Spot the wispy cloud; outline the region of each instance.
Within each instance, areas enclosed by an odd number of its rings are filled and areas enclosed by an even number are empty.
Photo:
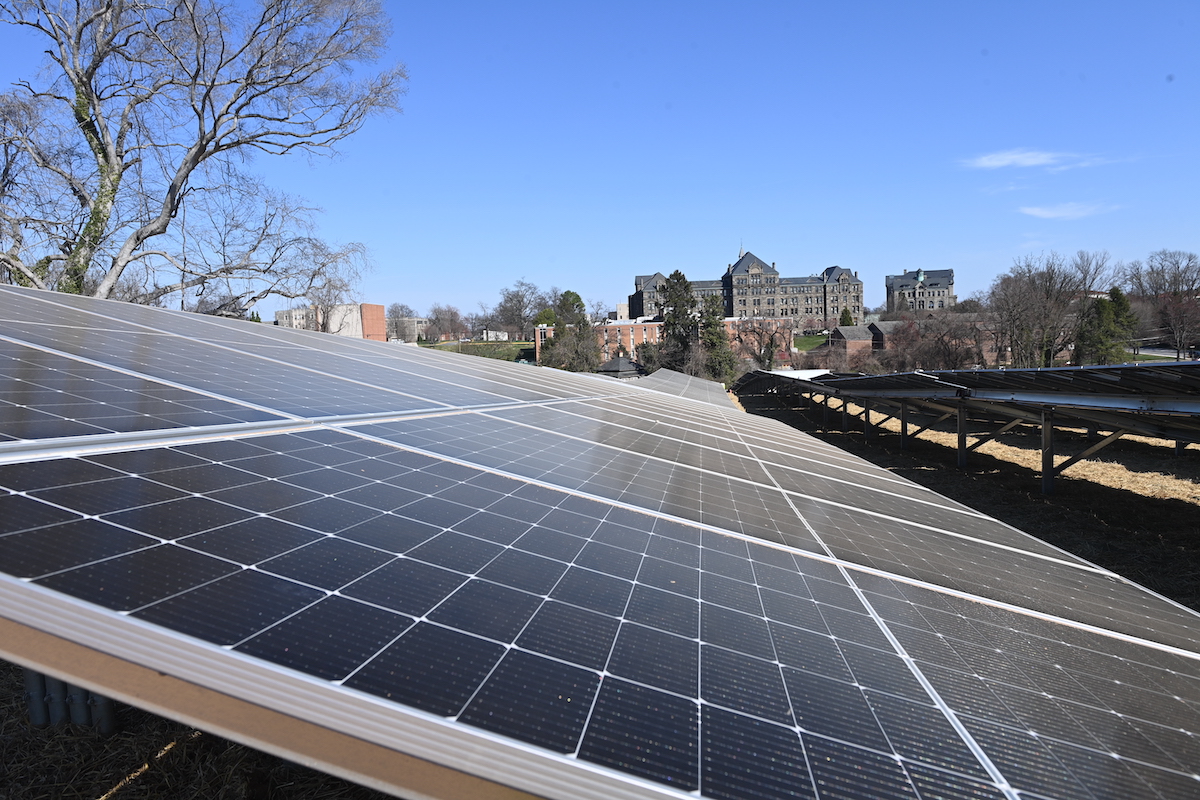
[[[1072,169],[1083,168],[1118,163],[1120,160],[1094,156],[1070,156],[1078,160],[1069,160],[1064,163],[1056,164],[1048,168],[1050,172],[1059,172]]]
[[[984,194],[994,195],[1018,191],[1022,191],[1028,188],[1028,184],[1014,182],[1010,182],[1005,184],[988,186],[981,189]]]
[[[1079,219],[1097,214],[1115,210],[1117,206],[1093,204],[1073,203],[1064,203],[1052,206],[1032,207],[1022,207],[1017,210],[1021,213],[1043,219],[1064,220],[1072,220]]]
[[[1046,166],[1050,167],[1059,165],[1066,160],[1075,158],[1075,154],[1065,153],[1058,153],[1025,149],[1016,149],[987,154],[971,159],[963,160],[963,164],[971,168],[982,169],[995,169],[1007,167],[1029,167]]]

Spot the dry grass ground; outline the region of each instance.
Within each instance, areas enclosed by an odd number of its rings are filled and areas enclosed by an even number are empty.
[[[1186,605],[1200,609],[1200,449],[1193,447],[1177,458],[1169,443],[1132,437],[1114,443],[1095,459],[1072,467],[1058,479],[1054,497],[1040,495],[1040,440],[1035,431],[1014,431],[972,453],[968,469],[956,469],[953,433],[928,431],[901,453],[897,436],[885,434],[868,443],[860,433],[818,433],[813,422],[798,413],[778,410],[773,397],[742,395],[739,403],[749,411],[775,417],[1052,543],[1127,576]],[[34,730],[24,720],[21,671],[0,661],[0,800],[37,800],[55,798],[99,800],[215,799],[226,800],[375,800],[383,795],[131,708],[121,709],[122,732],[108,738],[69,728]],[[1082,433],[1060,435],[1062,453],[1073,454],[1086,447]]]
[[[121,731],[104,738],[87,729],[64,727],[37,730],[26,724],[21,669],[0,661],[0,800],[383,800],[384,795],[132,708],[120,708]]]

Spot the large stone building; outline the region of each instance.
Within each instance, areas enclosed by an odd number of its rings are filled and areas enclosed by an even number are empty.
[[[953,269],[935,270],[919,269],[915,271],[907,271],[900,275],[885,276],[886,292],[886,311],[909,310],[933,310],[953,307],[956,303]]]
[[[736,263],[730,264],[721,280],[692,280],[692,293],[700,303],[708,295],[719,295],[724,303],[726,317],[789,319],[795,328],[827,328],[836,325],[843,309],[848,308],[856,324],[863,319],[863,284],[854,272],[837,266],[830,267],[815,275],[804,277],[781,277],[774,263],[768,264],[749,252],[743,252]],[[661,274],[635,276],[635,292],[629,296],[629,313],[632,318],[655,317],[661,313],[663,284],[667,278]]]

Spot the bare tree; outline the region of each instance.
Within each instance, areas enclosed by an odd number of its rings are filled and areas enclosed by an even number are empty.
[[[352,321],[351,317],[360,314],[354,294],[357,281],[354,277],[328,281],[309,292],[307,296],[315,312],[318,330],[328,333],[342,334],[362,323]]]
[[[608,305],[603,301],[594,299],[588,303],[589,317],[593,325],[605,324],[609,318]]]
[[[522,278],[509,287],[502,290],[500,302],[490,311],[491,322],[499,328],[521,339],[528,339],[531,331],[533,317],[540,311],[554,304],[538,287]]]
[[[773,370],[782,350],[786,356],[790,354],[791,342],[791,326],[786,322],[778,319],[758,318],[747,318],[739,320],[734,324],[732,338],[740,357],[752,359],[760,370]]]
[[[460,339],[467,335],[468,330],[461,311],[454,306],[434,304],[428,314],[429,323],[426,333],[426,338],[435,341],[446,339]]]
[[[917,359],[921,341],[921,335],[917,321],[912,317],[911,312],[907,312],[903,318],[889,321],[898,323],[887,332],[885,350],[878,356],[883,368],[891,372],[907,372],[919,367]]]
[[[20,82],[21,92],[0,101],[0,174],[19,178],[0,188],[0,265],[11,279],[42,288],[111,297],[131,265],[142,271],[143,303],[163,297],[175,283],[179,292],[219,279],[253,282],[269,294],[287,294],[274,279],[284,260],[255,257],[203,250],[201,243],[168,236],[196,192],[233,197],[232,209],[254,208],[237,195],[235,161],[259,153],[328,152],[376,112],[396,109],[406,76],[401,65],[375,73],[370,69],[383,52],[389,26],[378,0],[259,0],[253,7],[224,0],[164,1],[84,0],[64,5],[46,0],[2,0],[0,20],[44,34],[54,78],[46,86]],[[232,218],[251,239],[284,236],[287,202]],[[195,266],[208,258],[219,272],[202,274]],[[180,275],[179,281],[162,280],[160,273]]]
[[[1135,295],[1153,309],[1153,316],[1165,331],[1179,358],[1183,352],[1200,340],[1200,256],[1190,252],[1162,250],[1150,254],[1145,263],[1135,262],[1126,268],[1126,276]]]
[[[226,316],[244,317],[255,304],[271,295],[323,305],[348,302],[368,262],[365,246],[354,242],[337,248],[314,235],[313,211],[294,199],[273,192],[248,175],[204,191],[190,192],[187,224],[174,231],[181,247],[175,254],[166,250],[143,250],[143,257],[131,262],[108,297],[146,304],[162,304],[166,297],[178,294],[180,307]],[[83,283],[83,293],[96,294],[101,273],[88,273]],[[219,304],[212,301],[215,295],[224,298]]]
[[[1055,252],[1048,255],[1018,259],[1011,270],[994,281],[988,295],[988,307],[995,317],[999,351],[1009,348],[1011,365],[1021,367],[1048,367],[1053,365],[1055,358],[1072,344],[1078,332],[1076,307],[1102,273],[1097,269],[1094,260],[1081,259],[1078,255],[1071,263]]]
[[[921,369],[936,370],[953,370],[962,369],[970,365],[981,363],[983,359],[981,350],[977,342],[977,330],[974,322],[963,315],[947,311],[921,321],[918,325],[920,338],[916,350],[916,366]]]
[[[410,342],[416,340],[417,336],[415,320],[418,316],[415,310],[406,304],[400,303],[391,303],[386,310],[387,335],[389,339],[398,339]]]

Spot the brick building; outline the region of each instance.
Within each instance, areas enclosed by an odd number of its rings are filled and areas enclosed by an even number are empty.
[[[601,350],[601,360],[606,362],[623,354],[635,362],[640,361],[638,351],[644,343],[658,344],[662,333],[663,322],[648,320],[611,320],[594,327]],[[793,339],[793,328],[790,321],[785,319],[764,320],[731,318],[724,319],[724,326],[734,353],[740,358],[748,357],[738,338],[749,340],[755,338],[755,334],[764,336],[774,334],[779,344],[782,360],[790,351]],[[554,326],[539,326],[535,332],[535,347],[536,359],[540,362],[541,350],[546,340],[554,336]]]

